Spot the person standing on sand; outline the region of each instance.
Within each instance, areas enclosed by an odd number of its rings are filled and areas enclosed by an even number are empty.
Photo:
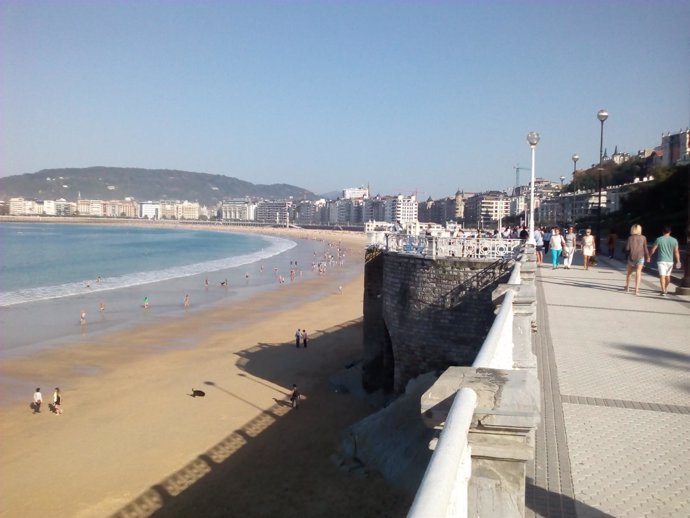
[[[651,257],[658,249],[659,253],[657,259],[657,267],[659,274],[661,290],[660,295],[665,296],[667,295],[670,278],[674,263],[674,258],[677,269],[681,267],[681,263],[679,249],[678,241],[671,236],[671,227],[666,225],[663,229],[663,235],[657,238],[650,253]]]
[[[35,392],[33,396],[33,413],[40,413],[40,409],[42,402],[42,395],[40,391],[40,387],[37,387]]]
[[[307,348],[308,340],[308,336],[306,330],[307,329],[303,329],[301,335],[302,340],[304,348]]]
[[[295,333],[295,340],[296,348],[298,348],[300,347],[300,343],[301,333],[299,328],[298,327]]]
[[[291,396],[290,394],[290,399],[292,406],[292,408],[298,408],[299,400],[301,397],[301,395],[298,389],[296,384],[293,384],[292,391]]]
[[[184,300],[183,304],[185,309],[189,308],[190,304],[190,298],[188,294],[186,294],[184,298]]]
[[[639,290],[642,270],[644,263],[650,261],[650,257],[647,245],[647,239],[642,233],[642,227],[638,224],[633,224],[630,230],[630,235],[627,241],[626,247],[626,251],[628,255],[625,288],[625,292],[629,291],[630,277],[634,268],[636,273],[635,282],[635,296],[639,295]]]
[[[148,296],[145,296],[144,298],[143,305],[144,309],[148,309],[149,305],[149,300]]]
[[[62,414],[61,403],[61,395],[59,387],[56,387],[54,392],[53,395],[53,404],[54,412],[57,416],[58,415]]]
[[[81,325],[85,325],[86,323],[86,312],[83,308],[80,313],[80,323]]]

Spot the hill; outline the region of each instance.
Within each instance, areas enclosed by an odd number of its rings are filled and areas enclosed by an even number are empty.
[[[63,199],[74,202],[80,195],[82,199],[97,199],[108,200],[130,197],[140,200],[184,200],[193,201],[212,206],[223,200],[248,197],[270,199],[316,199],[314,193],[293,185],[283,184],[262,185],[252,183],[228,176],[175,170],[156,170],[135,168],[102,167],[47,169],[33,173],[0,178],[0,198],[6,201],[10,198],[19,196],[41,200],[48,199]]]

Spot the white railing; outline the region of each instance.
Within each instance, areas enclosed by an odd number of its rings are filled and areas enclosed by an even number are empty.
[[[480,259],[511,259],[516,256],[522,243],[519,239],[485,238],[442,237],[385,232],[367,232],[368,246],[376,246],[388,251],[418,255],[435,258],[440,257],[454,257]]]
[[[509,370],[513,368],[513,302],[515,294],[514,289],[508,289],[505,294],[503,301],[490,330],[483,343],[481,348],[471,367],[477,367]]]
[[[471,451],[468,441],[468,434],[476,404],[476,393],[468,388],[462,388],[457,392],[433,454],[407,518],[466,518],[468,514],[468,486],[471,475]],[[505,293],[504,299],[488,334],[472,366],[476,368],[513,369],[513,302],[515,295],[515,289],[508,289]],[[516,262],[509,284],[520,284],[520,262]]]
[[[468,514],[468,485],[471,474],[471,450],[467,438],[477,400],[477,393],[469,388],[462,388],[456,395],[435,449],[407,518],[466,518]]]

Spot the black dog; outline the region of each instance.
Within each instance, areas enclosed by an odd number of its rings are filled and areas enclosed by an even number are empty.
[[[203,397],[205,396],[205,392],[201,390],[198,390],[193,388],[191,396],[194,397]]]

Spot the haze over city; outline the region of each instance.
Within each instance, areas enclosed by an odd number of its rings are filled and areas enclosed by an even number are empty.
[[[494,2],[478,5],[468,2],[120,2],[0,1],[0,176],[30,173],[46,168],[108,166],[178,169],[228,175],[256,183],[290,183],[321,194],[348,186],[369,185],[373,194],[419,193],[420,198],[450,196],[459,188],[469,191],[510,188],[515,182],[515,166],[530,167],[527,132],[538,131],[536,175],[555,181],[573,170],[571,155],[577,153],[584,169],[599,160],[599,108],[611,114],[605,124],[604,147],[632,153],[659,145],[662,135],[690,125],[690,3],[677,1]]]

